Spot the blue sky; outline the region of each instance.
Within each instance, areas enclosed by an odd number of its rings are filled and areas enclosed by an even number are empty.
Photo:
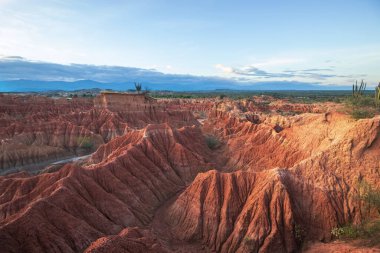
[[[61,0],[42,1],[36,0],[0,0],[0,57],[21,56],[29,60],[68,64],[70,63],[100,65],[107,65],[154,69],[164,73],[214,76],[246,82],[281,81],[294,81],[327,84],[349,85],[356,79],[366,79],[370,86],[380,82],[380,0],[355,0],[283,1],[279,0],[223,1],[206,0],[200,1],[185,1],[141,0],[137,1]]]

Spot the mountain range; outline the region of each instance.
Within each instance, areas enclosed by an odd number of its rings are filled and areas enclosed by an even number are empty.
[[[0,92],[28,92],[26,91],[38,92],[50,90],[73,90],[94,88],[120,90],[134,89],[134,82],[138,82],[142,83],[144,89],[155,90],[190,91],[206,91],[218,89],[245,90],[346,90],[352,88],[349,86],[325,85],[314,83],[291,81],[264,81],[260,82],[246,81],[242,81],[231,78],[224,78],[213,76],[202,76],[178,74],[168,74],[160,72],[154,69],[146,69],[130,67],[110,66],[103,66],[79,64],[72,64],[66,65],[62,64],[30,61],[20,57],[9,57],[0,59]]]

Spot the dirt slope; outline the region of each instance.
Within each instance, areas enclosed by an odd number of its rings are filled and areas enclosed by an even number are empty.
[[[319,105],[296,105],[263,97],[250,100],[159,100],[161,110],[149,106],[142,109],[116,112],[96,109],[81,101],[65,106],[43,99],[39,103],[51,105],[48,116],[43,113],[40,105],[32,106],[34,113],[17,112],[17,107],[3,107],[1,132],[3,140],[1,150],[3,168],[15,164],[33,163],[45,156],[58,156],[66,152],[75,152],[81,144],[77,140],[96,139],[96,150],[85,164],[71,163],[54,172],[31,175],[24,172],[0,177],[0,242],[2,252],[221,252],[297,252],[307,243],[309,252],[361,250],[376,253],[376,248],[358,248],[344,244],[331,244],[331,228],[350,222],[358,222],[364,214],[359,209],[361,204],[358,200],[357,182],[363,179],[375,187],[380,187],[380,117],[355,121],[348,116],[334,111],[335,105],[326,110]],[[220,143],[210,150],[206,136],[216,138]],[[24,118],[34,119],[29,126],[23,122]],[[6,98],[22,104],[17,97]],[[22,99],[27,104],[36,97]],[[202,119],[200,124],[193,115]]]

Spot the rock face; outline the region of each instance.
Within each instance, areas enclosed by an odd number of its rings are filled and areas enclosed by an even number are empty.
[[[26,107],[30,101],[35,101],[29,112],[18,111],[17,107],[1,107],[1,163],[3,167],[39,162],[44,157],[58,157],[66,152],[77,152],[89,138],[95,140],[94,151],[90,158],[84,162],[46,168],[43,173],[34,176],[24,172],[0,176],[0,238],[1,252],[253,252],[298,252],[305,243],[328,242],[332,239],[331,228],[362,219],[357,182],[364,179],[374,187],[380,187],[380,117],[355,121],[345,114],[334,112],[319,111],[320,106],[289,105],[284,102],[261,97],[245,101],[215,100],[169,100],[157,101],[159,106],[136,106],[137,110],[112,110],[94,107],[82,101],[52,103],[49,99],[30,97],[5,97]],[[278,107],[282,110],[299,110],[303,114],[277,113]],[[316,244],[308,250],[327,249],[331,248]],[[50,106],[46,114],[38,103]],[[194,118],[194,114],[201,119],[200,123]],[[26,117],[31,124],[25,124]]]
[[[127,228],[123,230],[116,236],[109,236],[101,238],[92,243],[89,248],[85,249],[85,253],[119,253],[123,252],[146,253],[165,253],[169,252],[158,242],[156,237],[155,237],[147,230],[141,230],[137,228]]]
[[[58,159],[61,157],[78,155],[93,152],[102,144],[133,129],[144,128],[147,124],[168,123],[178,127],[199,124],[189,111],[168,111],[162,106],[143,105],[128,107],[120,111],[111,111],[106,108],[94,108],[92,99],[54,100],[42,97],[22,97],[6,96],[0,103],[0,170],[10,169],[32,164]]]
[[[102,92],[94,99],[94,107],[102,109],[108,109],[112,111],[122,111],[129,110],[127,111],[139,109],[139,111],[141,107],[150,106],[158,106],[155,99],[151,98],[145,93],[131,93],[109,92]]]
[[[326,244],[322,243],[317,243],[313,245],[304,251],[304,252],[311,253],[318,253],[322,252],[329,253],[380,253],[380,249],[378,248],[373,248],[369,247],[361,246],[350,245],[344,242],[335,242],[333,243]]]
[[[307,240],[329,241],[331,228],[360,219],[356,188],[359,177],[378,186],[380,184],[372,180],[379,177],[380,131],[380,118],[371,119],[348,123],[349,119],[342,115],[332,115],[328,122],[324,122],[325,115],[309,115],[294,123],[288,131],[277,133],[265,126],[257,126],[247,122],[239,122],[230,118],[224,123],[225,127],[220,129],[226,136],[228,145],[243,162],[233,162],[234,170],[241,168],[256,172],[246,172],[222,173],[214,171],[198,175],[191,186],[186,189],[168,209],[167,223],[172,227],[173,235],[184,241],[200,240],[217,252],[291,252],[296,250],[300,239]],[[290,150],[302,150],[302,155],[291,153],[281,147],[284,143]],[[269,169],[277,166],[288,167],[287,169]],[[257,167],[259,163],[264,164],[265,170]],[[318,129],[306,135],[308,129]],[[226,166],[231,166],[230,157]],[[293,159],[291,155],[296,155],[297,159]],[[332,140],[326,140],[330,135]],[[260,144],[260,149],[254,146]],[[260,161],[248,163],[253,160]],[[230,127],[235,132],[230,132]],[[323,127],[317,128],[317,124]],[[228,154],[233,152],[227,150]]]
[[[212,166],[205,159],[209,151],[200,130],[194,127],[187,127],[176,130],[165,124],[148,126],[143,130],[131,132],[124,136],[117,138],[101,148],[92,157],[99,162],[86,167],[66,166],[57,172],[33,177],[18,174],[1,178],[0,187],[3,193],[0,199],[0,241],[4,250],[8,252],[33,252],[52,251],[75,252],[82,251],[93,241],[102,236],[118,233],[123,227],[147,225],[151,221],[155,211],[159,205],[171,197],[184,187],[186,182],[191,181],[199,171],[208,169]],[[114,146],[114,152],[105,157],[109,146]],[[18,240],[23,240],[25,244],[20,244]]]
[[[167,220],[173,227],[174,233],[180,240],[200,240],[217,252],[255,252],[259,250],[267,252],[290,252],[296,249],[294,234],[294,220],[290,197],[284,184],[281,180],[281,171],[271,171],[263,173],[238,172],[232,173],[220,173],[213,170],[204,174],[199,174],[195,180],[168,210]]]

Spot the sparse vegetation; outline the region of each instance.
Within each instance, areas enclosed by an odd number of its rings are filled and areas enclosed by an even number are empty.
[[[361,212],[363,212],[364,211],[368,213],[364,216],[366,217],[370,217],[371,215],[371,209],[375,209],[380,216],[380,190],[376,189],[375,189],[368,183],[364,180],[360,180],[358,184],[358,199],[363,202],[363,205],[361,205]]]
[[[206,143],[208,147],[212,150],[216,149],[220,145],[220,141],[216,137],[211,135],[207,135],[206,138]]]
[[[378,108],[380,105],[380,81],[378,85],[375,89],[375,103]]]
[[[140,93],[142,89],[142,84],[140,83],[136,83],[135,81],[134,86],[135,84],[135,90],[138,92],[136,93]]]
[[[359,210],[363,218],[360,224],[347,224],[340,227],[336,227],[332,229],[331,234],[336,238],[346,240],[359,239],[363,239],[371,245],[380,245],[380,219],[373,219],[373,211],[377,211],[377,215],[380,215],[380,190],[375,189],[369,184],[365,180],[360,180],[358,184],[358,192]]]
[[[305,231],[301,225],[297,224],[296,224],[294,228],[294,235],[296,240],[299,245],[302,245],[304,241],[306,235]]]
[[[159,98],[222,98],[220,97],[227,98],[236,100],[243,99],[247,99],[253,96],[258,96],[265,95],[280,99],[286,99],[292,103],[304,103],[327,102],[339,102],[343,101],[346,97],[351,95],[351,91],[347,90],[337,91],[249,91],[227,90],[222,90],[220,91],[217,90],[204,92],[199,91],[191,92],[184,92],[162,91],[152,91],[151,93],[152,97]],[[366,95],[369,92],[365,92]]]
[[[244,237],[243,241],[246,246],[250,249],[252,250],[252,248],[253,250],[256,242],[255,240],[250,238],[246,236],[247,237]]]
[[[371,118],[375,115],[372,111],[363,109],[353,109],[351,113],[351,115],[354,119],[358,119]]]
[[[354,119],[372,118],[375,114],[379,113],[379,109],[376,106],[375,101],[372,96],[368,95],[361,95],[363,96],[355,97],[351,97],[346,99],[345,103],[348,110],[348,111]]]
[[[362,240],[362,244],[367,244],[370,246],[380,245],[380,220],[373,220],[375,221],[370,221],[357,225],[349,224],[341,227],[337,227],[332,229],[331,234],[336,238],[343,240],[353,240],[358,239]]]
[[[199,111],[197,112],[198,114],[200,119],[206,119],[207,117],[207,115],[205,111]]]
[[[340,227],[336,227],[332,229],[331,234],[335,237],[341,239],[355,239],[359,237],[363,234],[363,228],[362,230],[361,226],[356,226],[354,225],[350,224],[345,226]]]
[[[366,83],[364,83],[364,80],[362,80],[360,86],[358,85],[357,80],[355,84],[353,84],[352,89],[352,95],[354,98],[358,98],[358,97],[362,96],[366,88]]]
[[[377,108],[378,101],[376,96],[380,96],[378,93],[379,89],[376,87],[375,94],[375,99],[369,94],[365,94],[366,84],[362,79],[360,86],[357,82],[353,85],[352,92],[352,96],[346,99],[346,104],[352,117],[355,119],[372,118],[375,114],[379,112]]]
[[[93,149],[94,145],[93,139],[90,137],[79,137],[77,141],[79,147],[84,149],[89,150]]]

